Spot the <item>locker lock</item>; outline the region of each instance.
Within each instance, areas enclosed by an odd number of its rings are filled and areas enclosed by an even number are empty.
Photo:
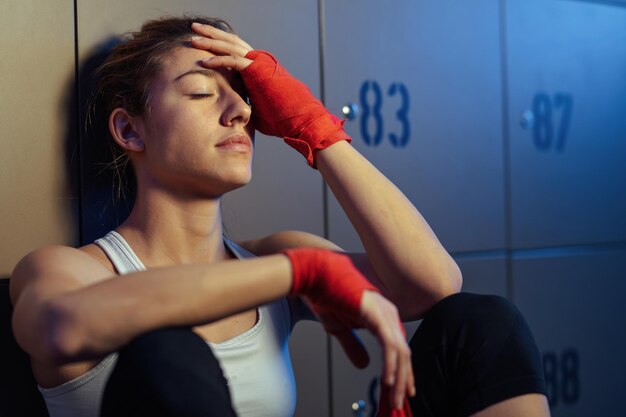
[[[358,114],[359,110],[359,106],[355,103],[348,103],[343,106],[341,110],[343,116],[347,118],[348,120],[352,120],[356,118]]]
[[[529,129],[533,127],[534,123],[534,113],[530,110],[527,110],[523,111],[520,117],[520,124],[523,129]]]
[[[352,404],[353,415],[356,417],[363,417],[366,407],[365,401],[363,400],[358,400]]]

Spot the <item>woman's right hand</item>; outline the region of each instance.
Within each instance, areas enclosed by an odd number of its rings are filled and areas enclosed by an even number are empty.
[[[302,296],[328,332],[336,337],[352,362],[359,368],[367,366],[368,362],[367,352],[353,330],[357,328],[366,328],[377,338],[382,348],[383,360],[382,382],[389,387],[391,406],[397,408],[401,407],[405,396],[413,396],[415,391],[410,351],[406,341],[404,329],[395,305],[384,297],[358,270],[347,255],[322,249],[297,248],[284,251],[291,261],[293,274],[293,283],[291,294]]]

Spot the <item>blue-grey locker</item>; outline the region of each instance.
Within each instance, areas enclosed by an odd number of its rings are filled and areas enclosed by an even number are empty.
[[[617,249],[568,251],[522,251],[513,258],[514,296],[517,304],[527,319],[543,357],[547,385],[553,417],[575,417],[625,415],[626,407],[623,400],[624,374],[626,370],[626,335],[626,316],[624,312],[624,296],[626,289],[626,249]]]
[[[510,161],[511,219],[512,245],[516,248],[544,247],[626,240],[626,93],[626,48],[626,5],[618,2],[595,2],[551,0],[506,1],[506,16]]]
[[[504,244],[504,220],[501,76],[500,59],[499,6],[496,0],[436,2],[397,1],[389,8],[374,0],[354,1],[339,0],[324,2],[325,46],[324,50],[325,94],[329,108],[338,115],[351,104],[359,107],[344,127],[353,138],[353,145],[397,185],[419,209],[447,249],[453,251],[471,251],[501,248]],[[349,250],[361,250],[361,244],[335,200],[331,198],[329,206],[330,238]]]

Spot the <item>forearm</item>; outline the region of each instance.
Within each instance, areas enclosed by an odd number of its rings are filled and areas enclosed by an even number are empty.
[[[98,356],[116,350],[138,335],[154,329],[175,326],[191,326],[209,323],[272,301],[287,294],[291,285],[291,268],[288,259],[281,254],[248,260],[222,262],[209,265],[195,265],[160,268],[116,277],[57,297],[50,302],[48,310],[50,331],[58,361],[68,361]]]
[[[346,142],[340,142],[316,153],[317,167],[352,223],[360,237],[372,266],[385,287],[386,291],[402,310],[411,310],[409,315],[419,315],[437,300],[460,289],[461,275],[456,264],[440,243],[430,227],[418,211],[402,192],[351,146]]]

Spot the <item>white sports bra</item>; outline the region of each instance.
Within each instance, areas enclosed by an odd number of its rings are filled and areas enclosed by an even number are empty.
[[[240,335],[221,343],[208,343],[220,363],[226,377],[235,411],[239,417],[289,417],[294,415],[296,399],[295,382],[287,342],[293,326],[291,322],[289,307],[286,299],[282,299],[258,308],[258,321],[252,328]],[[117,360],[117,353],[112,353],[88,372],[59,386],[50,388],[39,387],[47,406],[50,417],[98,417],[104,388]],[[120,275],[146,269],[125,240],[116,231],[112,231],[94,242],[105,252]],[[225,244],[238,259],[255,256],[229,240],[225,238]]]

